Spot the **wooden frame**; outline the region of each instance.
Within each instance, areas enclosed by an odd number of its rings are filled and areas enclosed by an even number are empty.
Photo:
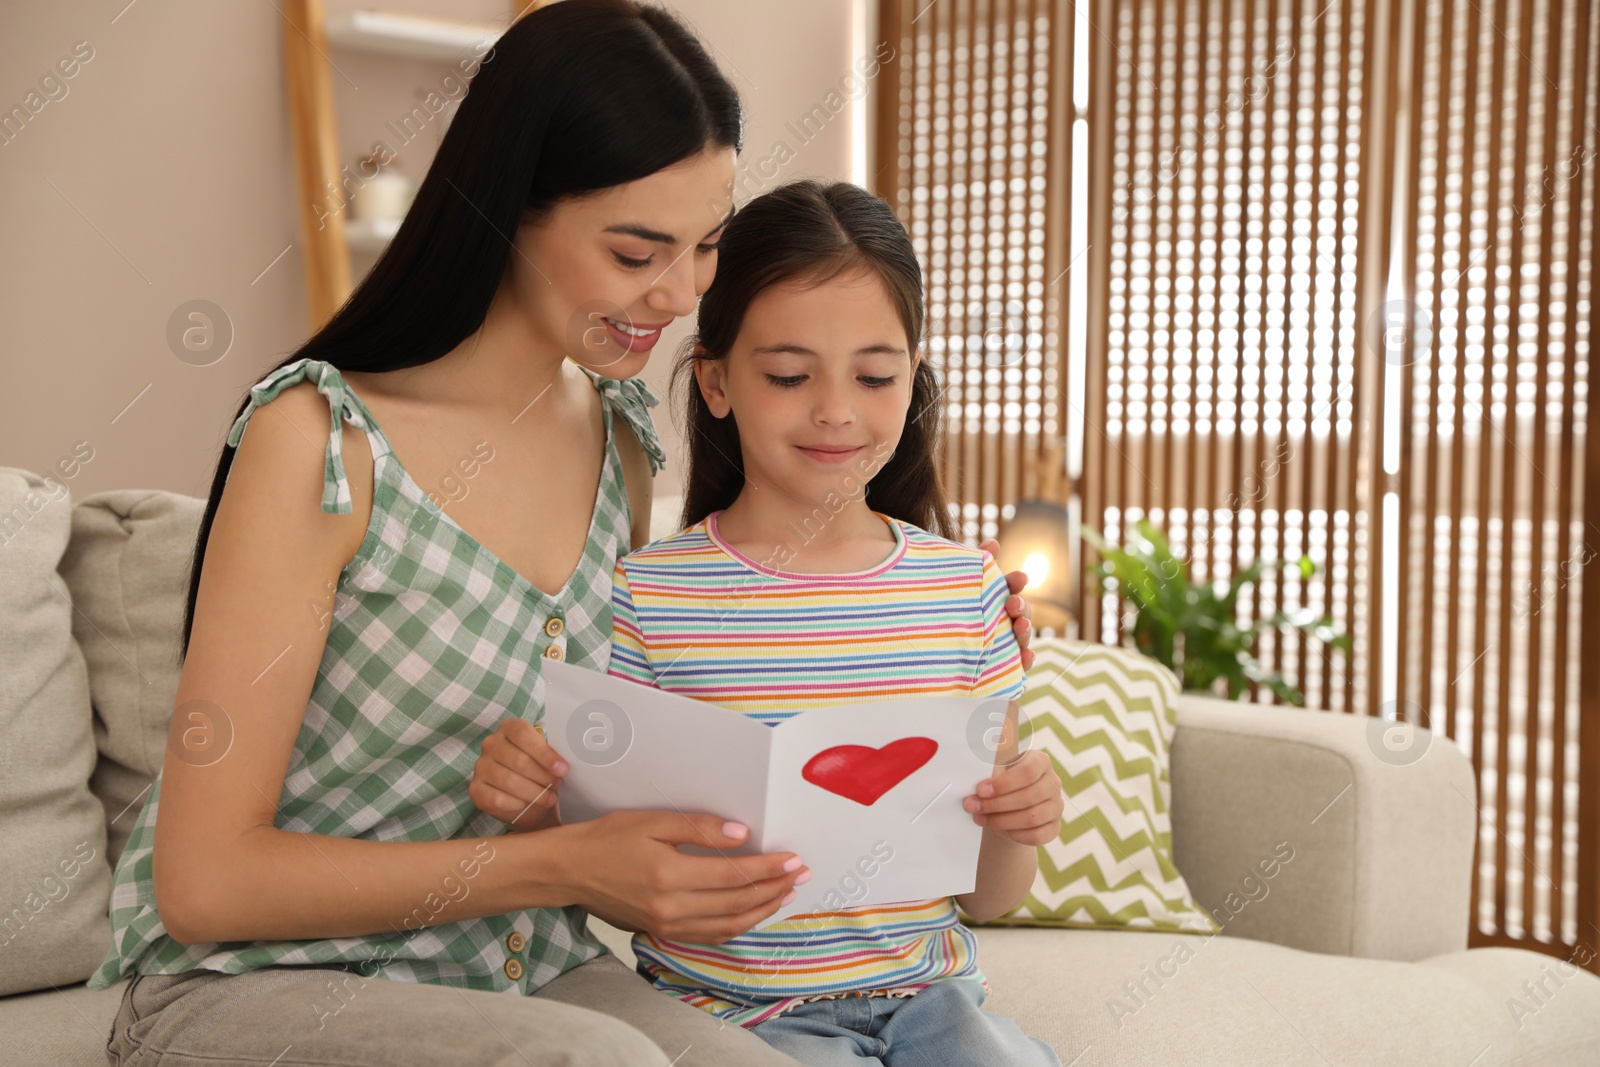
[[[1077,7],[1089,15],[1088,160],[1072,159],[1069,62],[1051,57],[1050,182],[1062,168],[1089,167],[1087,343],[1083,411],[1082,518],[1094,526],[1142,511],[1204,516],[1216,548],[1192,548],[1196,576],[1237,574],[1246,534],[1265,557],[1320,536],[1343,584],[1326,583],[1324,608],[1355,635],[1364,662],[1310,664],[1303,634],[1261,642],[1271,666],[1300,670],[1310,704],[1371,716],[1393,697],[1401,718],[1469,750],[1483,782],[1483,857],[1494,862],[1492,920],[1478,917],[1479,869],[1473,868],[1473,945],[1512,945],[1560,957],[1600,940],[1600,622],[1600,550],[1587,548],[1600,528],[1600,405],[1575,406],[1600,377],[1600,165],[1589,155],[1573,167],[1557,126],[1577,140],[1600,105],[1600,80],[1590,61],[1600,23],[1591,7],[1532,0],[1519,9],[1522,42],[1573,42],[1543,64],[1486,31],[1487,10],[1457,10],[1444,1],[1164,0],[1156,5],[1097,0],[1048,5],[1030,0],[880,0],[880,32],[898,51],[879,79],[871,174],[935,269],[966,270],[966,287],[929,310],[969,337],[973,287],[1005,282],[1005,269],[946,253],[991,205],[967,183],[995,176],[972,156],[1006,148],[1011,132],[974,130],[1017,69],[976,58],[998,23],[1052,12],[1051,47],[1070,50]],[[1234,342],[1175,340],[1174,300],[1132,302],[1133,257],[1151,293],[1174,293],[1181,281],[1223,292],[1222,251],[1179,263],[1178,244],[1257,244],[1331,232],[1337,284],[1269,261],[1267,251],[1234,252],[1241,293],[1300,295],[1344,325],[1329,342],[1298,341],[1295,357],[1346,409],[1312,434],[1309,396],[1291,431],[1288,379],[1258,336],[1289,325],[1258,312],[1228,320]],[[1005,506],[1039,489],[1048,442],[1025,441],[1017,479],[1006,472],[1015,425],[975,434],[965,409],[994,395],[970,384],[978,360],[955,348],[946,482],[962,503]],[[1253,381],[1250,393],[1234,386],[1232,429],[1174,429],[1174,368],[1204,366],[1215,381]],[[1566,565],[1583,548],[1581,600],[1566,570],[1525,638],[1513,632],[1517,575]],[[1426,332],[1408,332],[1400,367],[1369,321],[1388,314],[1390,284],[1432,316]],[[1528,310],[1507,304],[1461,254],[1484,243],[1488,277],[1537,278],[1551,295]],[[1186,87],[1269,69],[1259,106],[1227,107]],[[1443,345],[1447,310],[1477,307],[1514,342],[1492,345],[1457,332]],[[1251,618],[1309,602],[1311,587],[1296,577],[1246,597]],[[1294,451],[1242,520],[1237,500],[1276,442]],[[1070,211],[1050,215],[1041,244],[1053,279],[1073,242]],[[1197,121],[1222,119],[1227,131],[1176,166],[1162,158]],[[1122,636],[1087,589],[1079,605],[1080,636],[1116,643]],[[1482,236],[1482,196],[1492,220],[1537,218],[1538,233]],[[1472,103],[1485,88],[1490,101],[1513,97],[1540,120],[1520,123]],[[1577,809],[1562,800],[1574,722],[1577,732]],[[1190,217],[1244,219],[1236,230],[1183,221],[1174,188],[1182,184]],[[1113,213],[1135,191],[1157,206],[1124,224]],[[1553,821],[1548,857],[1535,863],[1535,822]],[[1525,335],[1561,357],[1537,360],[1513,340]],[[1360,26],[1360,54],[1327,34]],[[1574,823],[1578,839],[1576,870],[1560,854]],[[1537,418],[1516,410],[1517,385],[1531,391]],[[1400,657],[1395,693],[1387,693],[1386,654]],[[1476,372],[1486,384],[1471,404],[1462,385]],[[1360,93],[1360,126],[1322,117],[1350,113]],[[1545,188],[1501,173],[1536,174],[1543,162]],[[1387,585],[1384,567],[1398,552],[1399,576]],[[1014,234],[982,248],[1014,248]],[[1069,310],[1066,286],[1049,295]],[[1320,193],[1288,196],[1302,182]]]
[[[324,0],[282,0],[283,59],[295,169],[310,326],[314,332],[327,322],[353,291],[345,210],[329,210],[330,200],[345,203],[330,69],[328,28]],[[550,0],[512,0],[509,21],[513,23]],[[427,55],[413,44],[388,49],[396,54]]]

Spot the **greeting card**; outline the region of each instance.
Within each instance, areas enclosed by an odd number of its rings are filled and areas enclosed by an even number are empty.
[[[830,705],[809,709],[772,727],[743,713],[559,662],[547,661],[542,667],[547,686],[544,725],[548,741],[570,764],[560,788],[562,820],[571,824],[621,809],[708,813],[749,826],[750,838],[733,855],[792,850],[814,871],[793,902],[761,925],[802,913],[962,894],[973,890],[982,831],[961,803],[993,769],[995,745],[1009,702],[991,697],[937,697]],[[710,848],[684,849],[710,855]]]

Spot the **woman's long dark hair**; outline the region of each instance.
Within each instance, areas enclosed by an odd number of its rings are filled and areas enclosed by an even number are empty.
[[[691,31],[665,10],[624,0],[566,0],[535,10],[512,25],[485,56],[394,239],[338,312],[278,367],[306,358],[327,362],[342,371],[384,372],[425,364],[442,357],[480,328],[510,259],[512,240],[526,212],[541,213],[568,196],[635,181],[711,147],[742,148],[742,113],[737,94]],[[223,446],[193,555],[180,657],[186,657],[206,545],[235,451]]]
[[[881,278],[903,323],[912,353],[919,347],[924,323],[922,272],[905,227],[884,200],[851,183],[807,180],[786,184],[749,202],[730,222],[719,242],[718,273],[700,302],[697,334],[687,342],[674,370],[673,389],[686,394],[689,451],[682,525],[685,529],[733,503],[745,485],[741,447],[734,416],[717,419],[706,404],[693,375],[696,361],[725,359],[735,343],[750,303],[766,288],[789,281],[818,285],[844,273],[865,269]],[[950,539],[957,538],[936,461],[942,423],[937,378],[925,357],[914,374],[907,422],[894,454],[868,484],[865,499],[870,508]]]

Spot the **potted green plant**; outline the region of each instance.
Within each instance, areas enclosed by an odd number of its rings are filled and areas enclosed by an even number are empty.
[[[1103,592],[1115,592],[1132,603],[1136,611],[1132,635],[1135,649],[1167,665],[1176,673],[1184,690],[1219,696],[1224,682],[1228,699],[1237,699],[1252,681],[1265,686],[1293,705],[1304,706],[1304,694],[1278,671],[1267,671],[1254,654],[1262,630],[1269,627],[1285,633],[1297,631],[1350,654],[1351,638],[1336,629],[1330,616],[1317,617],[1312,609],[1273,613],[1269,618],[1239,626],[1238,595],[1245,584],[1258,583],[1265,570],[1296,570],[1306,578],[1316,573],[1316,564],[1306,555],[1292,561],[1252,561],[1228,581],[1193,582],[1184,561],[1174,555],[1165,536],[1147,519],[1136,523],[1138,538],[1128,546],[1111,546],[1090,527],[1082,527],[1082,536],[1102,557],[1091,569]]]

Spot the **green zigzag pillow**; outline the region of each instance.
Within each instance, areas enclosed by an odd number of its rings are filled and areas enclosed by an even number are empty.
[[[1176,722],[1179,682],[1168,668],[1131,650],[1057,638],[1035,638],[1031,646],[1036,654],[1021,701],[1026,746],[1048,752],[1063,783],[1066,802],[1059,839],[1039,847],[1039,871],[1028,897],[1017,909],[987,925],[1049,926],[1217,933],[1220,927],[1194,899],[1172,860],[1170,825],[1170,745]]]

